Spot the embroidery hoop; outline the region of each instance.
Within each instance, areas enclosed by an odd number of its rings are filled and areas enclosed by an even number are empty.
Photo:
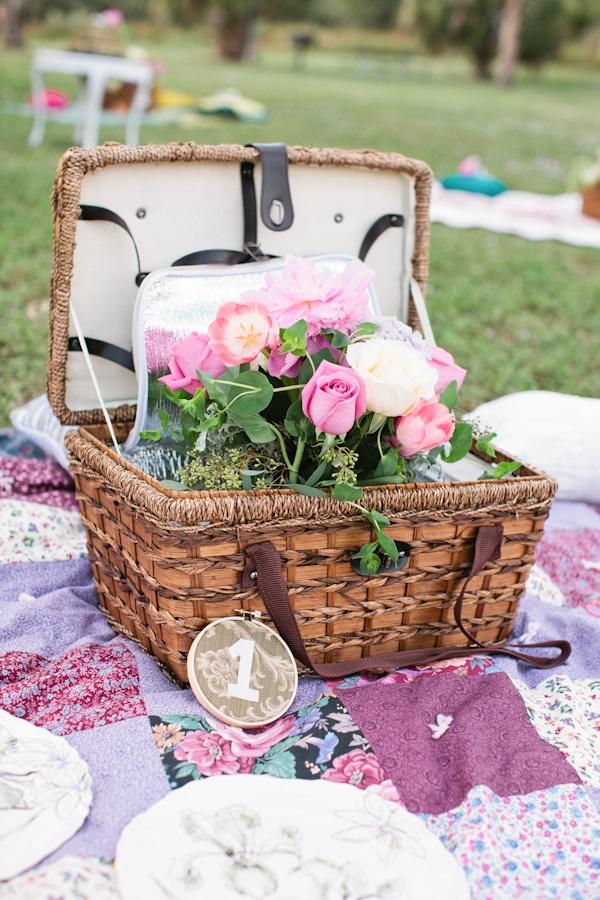
[[[187,659],[187,672],[191,688],[198,702],[218,719],[226,724],[247,729],[255,729],[270,724],[283,716],[291,705],[296,695],[298,686],[298,672],[296,662],[289,647],[275,630],[255,620],[261,613],[240,610],[242,615],[221,618],[210,623],[197,635],[190,648]],[[292,676],[292,687],[284,704],[274,715],[268,715],[259,721],[248,722],[241,717],[229,714],[216,706],[208,696],[197,673],[195,664],[198,654],[202,652],[202,645],[211,634],[223,623],[236,622],[243,622],[248,629],[261,635],[268,634],[270,641],[275,640],[282,651],[281,664],[289,663]],[[240,702],[234,697],[228,698],[225,694],[224,699]]]

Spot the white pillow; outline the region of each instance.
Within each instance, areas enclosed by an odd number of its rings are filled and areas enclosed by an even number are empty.
[[[478,418],[483,424],[498,435],[494,442],[503,450],[524,462],[539,467],[555,477],[559,483],[558,497],[562,499],[600,502],[600,399],[590,398],[543,391],[527,391],[507,395],[479,406],[466,418]]]
[[[50,406],[46,395],[40,395],[25,405],[12,411],[9,416],[11,423],[16,431],[35,443],[48,455],[56,460],[63,468],[68,469],[68,460],[64,440],[65,435],[72,427],[63,426],[56,417]]]

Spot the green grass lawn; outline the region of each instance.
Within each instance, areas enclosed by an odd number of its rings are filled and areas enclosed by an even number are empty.
[[[386,77],[366,77],[347,52],[317,51],[310,56],[304,70],[294,70],[291,54],[278,46],[265,50],[256,64],[241,67],[217,63],[200,34],[175,31],[159,41],[142,41],[155,57],[166,62],[163,86],[205,94],[232,85],[269,106],[269,122],[253,126],[212,118],[188,127],[144,127],[143,143],[189,140],[207,143],[265,141],[393,150],[424,159],[441,175],[453,169],[457,161],[468,152],[479,152],[489,168],[516,188],[553,193],[562,191],[574,158],[592,153],[600,142],[596,112],[600,86],[600,72],[555,67],[535,76],[523,74],[514,90],[502,93],[491,84],[474,83],[460,60],[408,61],[405,66],[381,71]],[[470,372],[463,394],[465,407],[510,391],[538,388],[600,396],[600,252],[547,242],[535,243],[481,231],[463,231],[434,226],[432,234],[431,276],[428,300],[436,336]],[[51,124],[44,145],[33,150],[26,145],[30,121],[0,113],[0,371],[0,425],[5,424],[9,409],[44,390],[48,294],[52,234],[49,198],[56,161],[72,139],[70,129]],[[28,94],[28,54],[34,42],[23,52],[2,52],[0,59],[0,102],[22,102]],[[103,139],[122,139],[122,130],[105,130]]]

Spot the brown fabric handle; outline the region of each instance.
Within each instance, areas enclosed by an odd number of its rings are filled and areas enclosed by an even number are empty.
[[[425,648],[380,654],[367,658],[329,663],[313,663],[307,651],[290,602],[279,553],[271,542],[261,542],[245,548],[246,562],[241,585],[246,588],[256,587],[274,624],[296,658],[324,678],[343,677],[367,670],[390,670],[485,653],[501,653],[540,669],[550,668],[565,662],[572,651],[568,641],[560,640],[527,644],[528,648],[559,650],[558,655],[548,656],[527,653],[510,645],[481,644],[462,622],[462,605],[469,581],[500,554],[503,536],[502,526],[481,526],[476,535],[473,561],[464,585],[455,603],[454,612],[456,624],[473,646],[463,647]]]

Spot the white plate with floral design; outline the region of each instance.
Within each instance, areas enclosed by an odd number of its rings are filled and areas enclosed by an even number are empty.
[[[0,710],[0,881],[11,878],[36,864],[65,842],[81,827],[87,816],[92,800],[91,777],[87,766],[75,749],[62,738]]]
[[[449,900],[465,900],[470,897],[464,873],[453,857],[419,819],[399,805],[349,785],[324,781],[284,780],[269,776],[233,775],[194,781],[172,792],[130,823],[120,836],[116,856],[117,885],[124,900],[162,900],[178,898],[301,900],[320,897],[324,900],[429,900],[437,896]]]

